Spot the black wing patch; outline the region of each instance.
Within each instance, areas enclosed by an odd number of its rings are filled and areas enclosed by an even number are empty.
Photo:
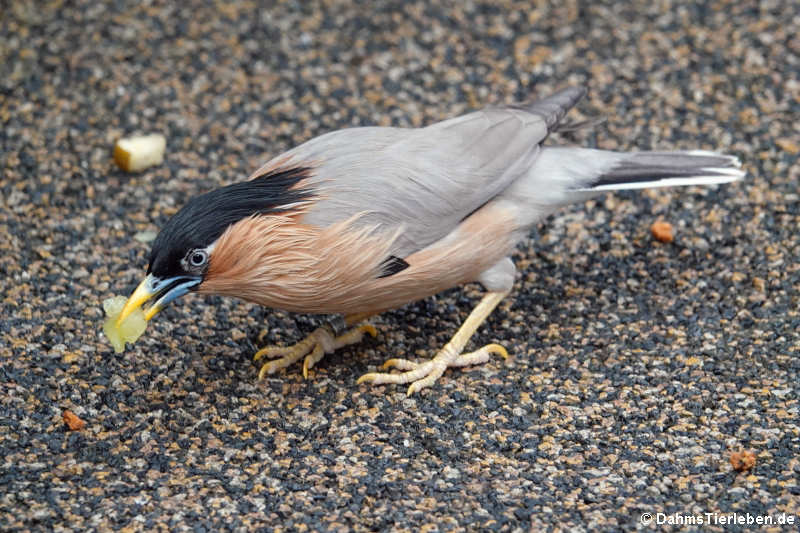
[[[408,268],[410,265],[404,259],[394,256],[390,256],[381,263],[381,273],[378,278],[388,277]]]

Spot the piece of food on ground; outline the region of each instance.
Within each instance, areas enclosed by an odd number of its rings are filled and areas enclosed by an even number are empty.
[[[655,239],[661,242],[668,243],[674,241],[673,227],[669,222],[663,221],[658,221],[653,223],[651,227],[651,233]]]
[[[114,148],[113,157],[118,166],[122,169],[128,172],[138,172],[152,166],[160,165],[163,161],[166,145],[166,140],[164,136],[160,134],[151,134],[151,135],[127,137],[119,139],[116,143]]]
[[[116,353],[120,353],[124,351],[126,342],[134,343],[145,331],[147,323],[144,313],[140,308],[135,310],[121,323],[117,325],[117,321],[127,300],[125,296],[120,295],[103,301],[103,305],[107,318],[103,326],[103,331],[113,346]]]
[[[750,470],[755,466],[756,460],[756,456],[752,451],[746,450],[735,452],[733,452],[730,457],[730,462],[734,470],[741,472]]]
[[[63,421],[67,425],[70,430],[75,431],[82,430],[85,426],[85,422],[70,410],[64,410],[62,414]]]

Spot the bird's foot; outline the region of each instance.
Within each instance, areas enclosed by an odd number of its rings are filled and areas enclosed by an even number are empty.
[[[344,346],[360,342],[365,332],[373,337],[377,337],[377,330],[370,324],[363,324],[337,336],[326,326],[319,327],[301,341],[289,347],[269,346],[261,349],[254,355],[254,362],[263,358],[274,359],[263,364],[259,373],[259,379],[263,379],[264,375],[271,374],[296,362],[305,356],[303,367],[303,376],[307,379],[309,369],[321,360],[326,353],[330,353]]]
[[[460,367],[481,364],[489,360],[491,354],[499,355],[507,360],[508,354],[504,347],[498,344],[489,344],[473,352],[461,354],[448,343],[432,360],[420,363],[402,359],[390,359],[385,362],[381,369],[395,368],[403,372],[394,374],[386,373],[368,373],[359,378],[358,383],[385,384],[403,384],[412,382],[407,391],[408,397],[421,389],[433,385],[448,367]]]

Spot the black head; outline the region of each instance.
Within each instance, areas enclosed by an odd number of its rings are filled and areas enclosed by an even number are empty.
[[[198,196],[192,199],[163,226],[152,246],[147,273],[161,279],[168,279],[183,276],[203,277],[208,267],[209,246],[215,242],[230,225],[253,215],[283,212],[309,197],[309,190],[295,187],[299,181],[308,176],[309,168],[294,167],[270,172],[255,179],[226,186]]]
[[[117,328],[132,313],[152,299],[156,300],[144,313],[145,320],[149,320],[171,302],[189,292],[198,288],[205,278],[211,254],[210,248],[229,226],[247,217],[259,214],[286,212],[310,197],[310,190],[296,187],[302,179],[308,176],[309,169],[296,167],[269,172],[252,180],[227,186],[199,196],[193,199],[168,221],[155,240],[151,250],[147,275],[130,296],[116,320]]]

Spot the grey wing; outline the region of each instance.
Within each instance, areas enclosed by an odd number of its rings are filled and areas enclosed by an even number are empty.
[[[278,158],[294,164],[308,163],[314,170],[308,184],[318,198],[304,218],[304,222],[323,227],[359,215],[356,224],[399,235],[391,254],[403,258],[446,236],[468,215],[496,196],[529,170],[538,154],[540,144],[563,116],[584,94],[584,89],[572,87],[527,106],[489,108],[418,129],[384,128],[370,127],[341,130],[312,139]]]

